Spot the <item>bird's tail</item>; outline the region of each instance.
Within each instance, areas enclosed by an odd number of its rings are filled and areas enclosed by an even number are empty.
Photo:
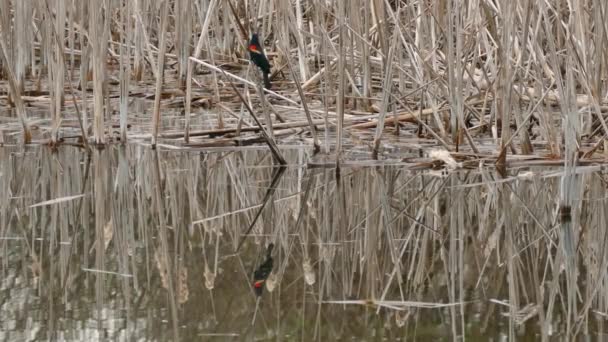
[[[267,248],[267,258],[270,258],[271,256],[274,245],[273,243],[270,243],[268,247]]]
[[[271,84],[269,76],[269,74],[263,72],[263,77],[266,90],[267,89],[271,89]]]

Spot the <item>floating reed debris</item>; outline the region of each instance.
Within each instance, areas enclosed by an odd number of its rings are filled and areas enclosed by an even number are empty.
[[[28,2],[5,0],[0,17],[0,63],[3,77],[0,81],[0,124],[6,143],[66,143],[68,139],[80,139],[100,145],[131,139],[152,143],[209,145],[208,137],[192,135],[190,131],[224,130],[223,139],[238,139],[264,132],[247,132],[240,128],[254,125],[253,118],[243,115],[246,107],[229,83],[233,82],[250,107],[260,114],[260,122],[271,138],[276,121],[285,124],[307,120],[309,127],[276,137],[278,143],[297,140],[346,159],[342,146],[364,145],[379,156],[392,141],[385,133],[394,133],[403,139],[419,138],[427,145],[451,151],[468,151],[485,154],[506,150],[508,155],[523,154],[593,160],[605,151],[603,141],[608,131],[606,117],[607,68],[603,67],[606,9],[599,1],[565,5],[557,0],[541,2],[525,1],[502,3],[475,2],[463,7],[458,2],[337,0],[325,2],[282,2],[251,0],[240,2],[211,0],[199,2],[170,0],[77,2],[65,0]],[[247,42],[254,31],[259,33],[271,64],[273,91],[255,92],[254,70],[248,66]],[[81,111],[63,105],[66,92],[78,96],[74,103]],[[80,131],[73,129],[76,117],[83,123]],[[316,129],[325,130],[324,137],[317,136]],[[180,135],[182,139],[167,138]]]

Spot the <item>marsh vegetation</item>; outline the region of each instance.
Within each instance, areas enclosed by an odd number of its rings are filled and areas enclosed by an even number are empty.
[[[494,337],[568,340],[603,336],[607,311],[606,198],[606,101],[607,6],[600,0],[397,1],[117,0],[0,0],[0,330],[4,339],[50,338],[181,339],[206,338],[326,340],[351,337],[364,339]],[[258,33],[271,65],[271,89],[265,88],[261,71],[249,62],[248,42],[253,32]],[[252,271],[263,261],[268,244],[273,243],[274,266],[258,303],[251,288]]]

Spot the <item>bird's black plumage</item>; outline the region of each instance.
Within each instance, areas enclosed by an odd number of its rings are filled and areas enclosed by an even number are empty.
[[[254,290],[257,296],[261,296],[263,292],[264,283],[272,271],[273,265],[272,250],[275,245],[271,243],[268,247],[267,252],[266,259],[254,272],[253,280],[253,284]]]
[[[271,86],[269,76],[271,67],[269,62],[260,44],[258,35],[254,33],[249,44],[248,49],[252,62],[261,69],[263,75],[265,87],[270,90]]]

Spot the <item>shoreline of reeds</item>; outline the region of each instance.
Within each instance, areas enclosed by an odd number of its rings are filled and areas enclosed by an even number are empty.
[[[337,164],[344,159],[343,145],[367,146],[372,160],[394,139],[417,139],[437,150],[496,158],[498,168],[514,155],[528,155],[572,165],[581,161],[603,163],[606,158],[606,90],[603,57],[606,35],[603,28],[606,9],[598,1],[591,1],[592,11],[565,6],[559,0],[540,3],[529,1],[499,4],[477,1],[462,6],[455,1],[426,2],[366,1],[293,2],[175,1],[168,0],[80,2],[58,0],[54,3],[10,1],[0,16],[0,63],[3,79],[0,83],[0,143],[42,143],[57,147],[66,142],[86,147],[133,140],[187,147],[241,146],[264,143],[280,162],[276,144],[297,139],[323,153],[335,156]],[[246,43],[252,31],[260,34],[273,67],[273,90],[262,89],[258,69],[249,64]]]

